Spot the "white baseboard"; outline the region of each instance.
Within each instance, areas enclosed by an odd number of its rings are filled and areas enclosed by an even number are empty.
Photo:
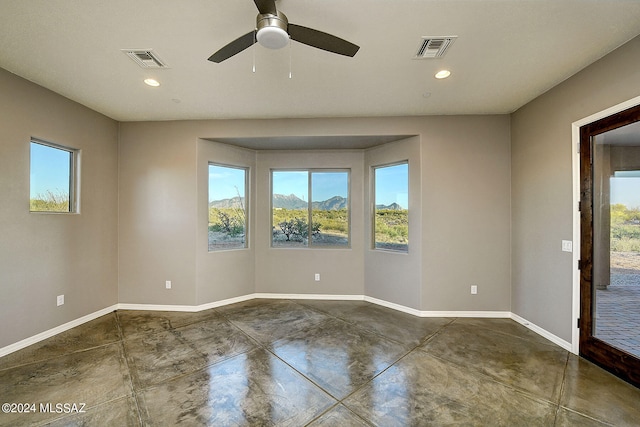
[[[512,312],[504,311],[424,311],[401,305],[372,297],[365,296],[364,300],[375,304],[413,315],[419,317],[443,317],[447,318],[458,317],[489,318],[510,318]]]
[[[187,312],[197,312],[202,310],[198,306],[180,305],[168,305],[146,304],[124,303],[117,304],[118,310],[128,310],[151,311],[164,311]]]
[[[371,303],[395,310],[413,315],[419,317],[424,317],[420,315],[423,313],[416,309],[402,305],[375,298],[374,297],[364,296],[364,300]]]
[[[256,298],[255,293],[213,302],[195,306],[196,305],[165,305],[143,304],[121,303],[117,305],[119,310],[129,310],[152,311],[169,311],[192,312],[197,312],[232,304],[254,299]]]
[[[363,295],[345,295],[323,294],[288,294],[266,293],[257,293],[252,295],[257,299],[292,299],[296,300],[300,299],[321,300],[338,300],[361,301],[367,298]]]
[[[61,325],[40,333],[7,346],[0,348],[0,357],[4,356],[34,344],[68,330],[105,315],[118,309],[118,304],[97,311]]]
[[[510,318],[515,321],[521,324],[541,336],[547,339],[557,345],[570,352],[574,352],[572,344],[538,326],[515,314],[512,312]]]
[[[421,317],[446,317],[469,318],[510,318],[512,312],[504,311],[421,311]]]
[[[513,313],[504,311],[424,311],[379,299],[362,295],[301,294],[257,293],[245,295],[195,306],[185,305],[165,305],[120,303],[100,310],[7,346],[0,349],[0,357],[14,352],[109,313],[115,310],[139,310],[197,312],[255,299],[299,299],[332,300],[365,301],[419,317],[451,317],[500,318],[510,318],[563,348],[572,352],[572,344],[566,341]]]

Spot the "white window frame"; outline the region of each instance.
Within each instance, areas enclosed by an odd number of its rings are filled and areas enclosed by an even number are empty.
[[[351,174],[352,172],[350,168],[272,168],[270,171],[270,223],[272,231],[277,224],[273,223],[274,212],[273,199],[273,172],[307,172],[308,176],[307,185],[307,224],[309,228],[309,232],[311,232],[313,213],[313,201],[312,203],[313,194],[312,190],[313,182],[312,175],[315,173],[347,173],[347,245],[327,245],[313,244],[313,239],[309,238],[306,246],[274,246],[273,241],[273,233],[271,233],[270,242],[270,248],[279,249],[351,249],[351,231],[352,226],[351,221]]]
[[[407,214],[407,232],[409,233],[410,224],[409,223],[409,212],[410,208],[409,204],[410,194],[410,163],[408,159],[399,161],[371,166],[371,245],[371,250],[384,251],[403,254],[408,254],[410,249],[409,242],[406,245],[406,249],[380,248],[376,246],[376,215],[377,211],[376,188],[376,170],[391,167],[402,165],[407,165],[407,208],[406,206]]]
[[[80,164],[81,152],[80,150],[63,145],[32,137],[30,140],[29,147],[30,151],[33,144],[36,144],[55,149],[67,152],[70,154],[69,177],[69,211],[35,211],[30,209],[30,213],[43,214],[80,214]],[[30,182],[29,190],[31,198],[31,184]],[[30,174],[32,165],[30,160]]]
[[[222,248],[212,250],[208,248],[208,252],[212,253],[237,250],[244,250],[249,249],[249,232],[250,234],[249,226],[250,222],[249,197],[250,168],[246,166],[235,165],[217,162],[209,162],[207,168],[207,172],[209,172],[211,166],[240,170],[244,171],[244,211],[245,215],[244,234],[244,246],[240,247],[235,247],[226,249]],[[207,234],[209,231],[209,203],[211,202],[209,199],[209,189],[212,181],[208,178],[207,181]]]

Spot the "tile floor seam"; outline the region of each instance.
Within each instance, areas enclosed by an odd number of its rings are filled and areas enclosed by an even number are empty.
[[[266,350],[314,385],[319,388],[329,396],[337,401],[336,405],[341,404],[348,408],[343,402],[347,398],[358,391],[363,387],[367,385],[376,378],[414,350],[421,344],[411,348],[405,353],[400,355],[396,360],[392,362],[385,368],[366,381],[342,398],[338,398],[319,384],[285,360],[285,359],[276,354],[271,348],[272,345],[279,341],[287,339],[288,338],[282,338],[264,346],[265,350]],[[387,337],[359,327],[355,324],[346,321],[335,316],[331,316],[336,320],[343,322],[364,332],[392,341]],[[328,319],[322,322],[324,323],[332,321],[334,319]],[[397,341],[393,341],[394,343],[398,343]]]
[[[408,350],[406,353],[401,355],[398,359],[391,363],[385,368],[371,378],[367,381],[358,387],[341,399],[340,398],[338,404],[343,404],[345,407],[350,408],[343,401],[347,399],[359,391],[395,365],[405,358],[411,353],[417,349],[421,345],[418,345]]]
[[[569,354],[567,354],[563,371],[563,375],[560,388],[556,410],[554,421],[554,426],[557,425],[561,409],[561,404],[564,393],[566,389],[565,387],[565,383],[567,375],[567,371],[569,362]]]
[[[415,349],[421,350],[420,346],[421,347],[422,347],[434,339],[438,336],[445,332],[447,327],[454,323],[457,318],[455,318],[450,321],[442,326],[436,331],[428,336],[415,347]]]
[[[117,309],[114,313],[116,318],[116,326],[118,330],[118,334],[120,338],[120,343],[122,348],[124,361],[128,374],[130,388],[131,386],[132,396],[136,408],[137,418],[141,426],[144,425],[142,418],[142,412],[141,414],[140,404],[135,386],[133,382],[133,375],[129,361],[126,345],[125,346],[124,332],[122,328],[120,317]]]
[[[274,352],[266,346],[262,348],[285,364],[290,368],[303,377],[304,379],[312,384],[330,397],[336,401],[336,404],[340,403],[340,401],[337,397],[333,396],[330,392],[310,378]]]
[[[612,424],[605,420],[599,419],[571,408],[561,405],[559,405],[559,409],[567,411],[580,416],[583,417],[587,418],[601,424],[608,426],[615,427],[616,425],[617,424]]]
[[[141,392],[145,392],[151,390],[160,386],[164,383],[174,381],[182,378],[196,373],[202,371],[206,370],[219,364],[227,362],[233,359],[247,354],[258,349],[259,348],[253,348],[246,351],[241,352],[228,357],[222,358],[212,363],[206,364],[192,371],[185,372],[168,378],[164,378],[159,382],[155,382],[144,386],[134,387],[134,391]],[[265,350],[267,348],[259,347]]]
[[[164,379],[160,382],[154,383],[147,386],[142,386],[136,389],[137,393],[135,394],[142,394],[149,391],[156,389],[160,387],[164,384],[170,382],[176,381],[185,377],[196,374],[201,371],[203,371],[221,363],[228,362],[233,359],[240,357],[260,349],[265,350],[267,349],[263,348],[253,348],[247,351],[239,353],[219,361],[201,367],[192,371],[181,373],[172,377]]]
[[[468,369],[494,383],[499,384],[526,396],[531,399],[541,402],[544,402],[554,406],[558,406],[557,403],[534,394],[526,390],[499,380],[488,375],[479,370],[458,363],[431,352],[424,348],[415,348],[417,350],[425,353],[432,357],[457,367],[459,369]]]
[[[96,404],[91,406],[85,406],[83,409],[88,412],[101,406],[111,404],[120,400],[134,397],[132,394],[127,396],[122,396],[107,400]],[[39,424],[37,424],[37,427],[47,426],[48,425],[55,422],[61,421],[65,419],[70,419],[74,417],[74,414],[66,414],[62,415],[58,418],[43,421]]]
[[[212,363],[205,364],[196,369],[166,378],[163,378],[160,382],[156,382],[142,386],[142,383],[139,387],[133,386],[134,392],[145,392],[156,388],[167,382],[174,381],[179,379],[207,369],[235,358],[242,356],[259,349],[268,350],[266,347],[261,344],[256,342],[256,347],[248,349],[232,355],[217,360]],[[255,340],[242,331],[240,331],[252,340],[255,341]],[[127,369],[130,369],[129,365]],[[131,379],[132,377],[130,373]]]
[[[25,363],[14,365],[8,366],[10,367],[0,369],[0,373],[9,370],[17,368],[26,367],[30,365],[39,364],[46,361],[55,360],[60,358],[82,353],[102,348],[111,345],[115,344],[119,342],[119,340],[98,345],[94,346],[76,350],[43,359],[33,361]]]
[[[270,347],[277,342],[288,338],[283,338],[272,342],[263,346],[267,351],[280,360],[292,369],[332,398],[337,401],[336,405],[342,404],[344,405],[343,401],[358,391],[401,360],[422,344],[419,344],[409,349],[406,353],[402,354],[396,360],[392,362],[385,368],[342,398],[341,399],[335,396],[319,384],[292,365],[273,351]],[[398,344],[402,344],[385,336],[363,328],[359,327],[359,325],[345,320],[329,313],[322,313],[356,328],[364,332],[378,336]],[[333,319],[327,319],[320,323],[325,323],[330,321]]]
[[[342,405],[343,407],[356,417],[367,425],[371,427],[377,427],[373,423],[365,419],[345,405],[341,402],[337,402],[336,404],[332,406],[312,420],[305,424],[304,427],[308,427],[315,423],[315,422],[319,420],[327,414],[331,412]]]
[[[484,330],[487,330],[501,335],[508,336],[515,338],[519,340],[526,341],[531,343],[544,345],[555,348],[557,347],[557,344],[547,340],[549,342],[543,342],[540,340],[536,340],[530,339],[526,337],[522,337],[508,332],[502,331],[490,326],[474,325],[474,326]],[[508,319],[516,324],[518,323],[513,320]],[[450,326],[450,325],[455,322],[451,322],[446,326]],[[456,318],[456,320],[460,320],[464,318]]]
[[[363,331],[391,341],[395,343],[400,345],[404,345],[404,343],[392,337],[390,337],[380,332],[373,329],[370,329],[356,322],[350,321],[346,319],[335,316],[333,316],[337,319],[355,327]],[[418,346],[424,342],[422,340],[416,345]],[[430,334],[425,340],[431,337],[434,334]]]

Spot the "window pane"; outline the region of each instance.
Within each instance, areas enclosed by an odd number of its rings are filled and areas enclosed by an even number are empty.
[[[312,184],[312,246],[349,246],[349,207],[348,198],[349,176],[348,172],[312,172],[311,178]]]
[[[375,239],[374,248],[401,251],[408,252],[408,162],[390,166],[378,167],[374,169],[375,200],[374,231]]]
[[[247,169],[210,164],[209,169],[209,220],[208,233],[209,251],[247,248],[247,234],[246,187]]]
[[[71,196],[73,169],[73,153],[74,152],[31,141],[30,187],[30,210],[34,212],[72,212]]]
[[[272,247],[304,247],[308,245],[309,228],[308,224],[309,212],[308,208],[309,176],[309,171],[272,171]]]

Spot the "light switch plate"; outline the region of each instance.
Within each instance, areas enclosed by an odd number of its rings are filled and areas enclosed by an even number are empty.
[[[567,252],[572,252],[573,250],[572,246],[572,241],[564,240],[562,240],[562,251]]]

